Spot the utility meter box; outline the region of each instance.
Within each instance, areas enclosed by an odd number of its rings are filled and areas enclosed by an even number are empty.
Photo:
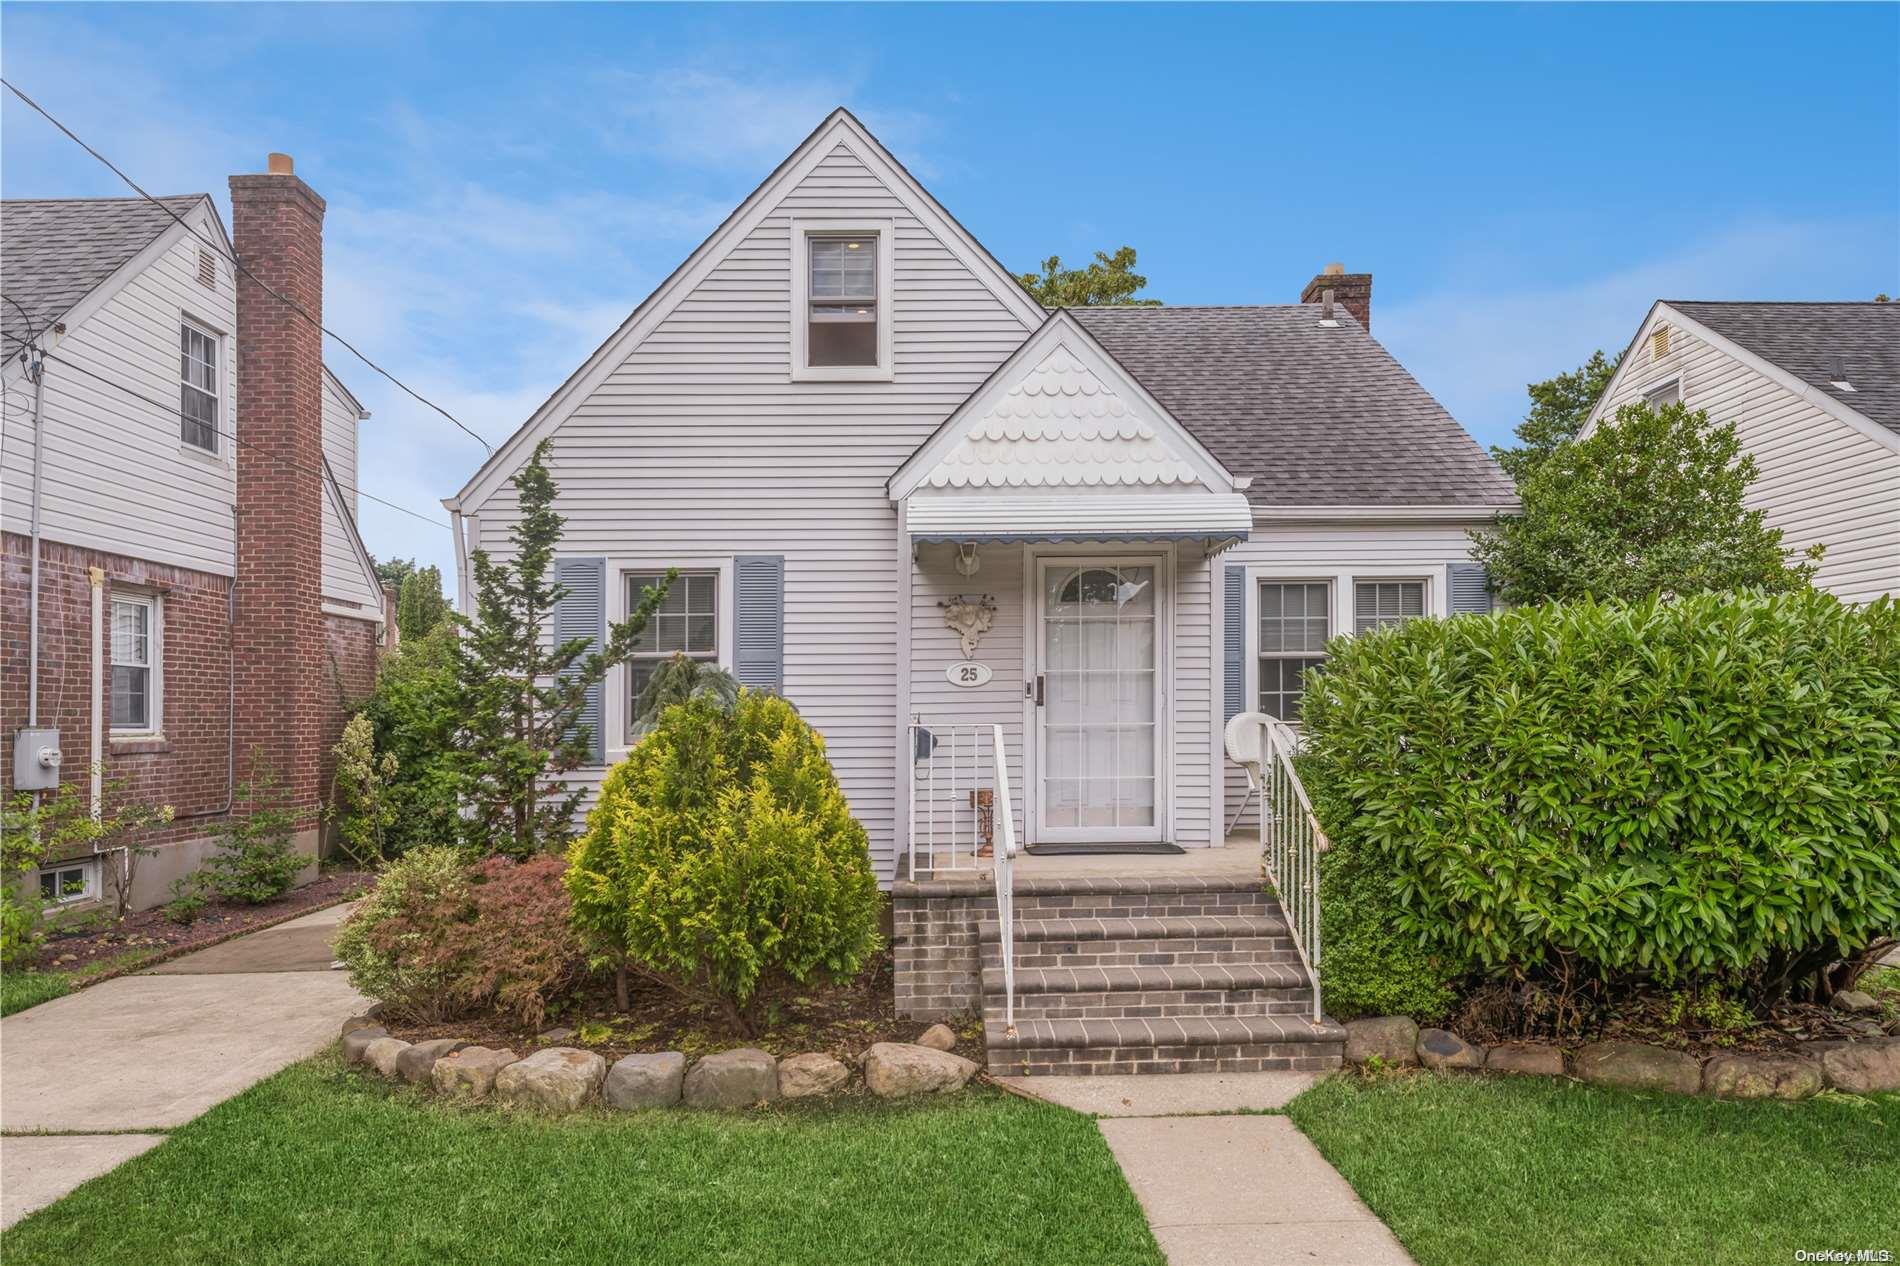
[[[12,785],[14,791],[54,790],[58,788],[61,759],[59,732],[56,728],[23,728],[16,732]]]

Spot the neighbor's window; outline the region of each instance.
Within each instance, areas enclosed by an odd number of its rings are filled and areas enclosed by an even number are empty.
[[[181,326],[180,362],[180,396],[181,438],[185,444],[213,453],[217,452],[219,435],[218,340],[216,336],[186,321]]]
[[[677,653],[698,661],[717,662],[718,655],[717,573],[682,573],[669,588],[665,600],[638,640],[627,664],[628,689],[627,714],[629,731],[637,715],[639,701],[657,668]],[[638,608],[644,588],[657,586],[664,577],[658,573],[629,574],[625,578],[627,612]]]
[[[1424,615],[1425,586],[1423,581],[1361,581],[1354,584],[1354,633],[1359,634]]]
[[[807,360],[810,367],[871,366],[878,365],[878,235],[812,235],[808,240],[808,319]]]
[[[157,704],[155,671],[159,608],[157,598],[145,596],[115,596],[112,600],[110,723],[114,731],[145,732],[156,729]]]
[[[1652,410],[1659,410],[1668,405],[1679,403],[1681,399],[1680,378],[1670,381],[1645,393],[1644,400]]]
[[[90,861],[84,861],[47,867],[39,872],[38,879],[40,894],[43,901],[50,905],[63,905],[95,898],[98,894],[98,865]]]
[[[1258,586],[1258,705],[1261,712],[1286,722],[1297,722],[1306,672],[1322,663],[1330,628],[1329,587],[1326,583],[1264,581]]]

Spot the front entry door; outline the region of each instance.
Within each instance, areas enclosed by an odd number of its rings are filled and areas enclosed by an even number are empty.
[[[1151,842],[1163,839],[1162,770],[1165,719],[1159,673],[1161,635],[1165,614],[1161,560],[1152,557],[1039,559],[1036,736],[1036,840],[1047,842]]]

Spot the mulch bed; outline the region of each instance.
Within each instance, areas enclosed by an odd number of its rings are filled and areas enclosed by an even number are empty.
[[[123,970],[121,959],[144,965],[217,944],[232,937],[352,898],[373,883],[372,877],[360,871],[348,870],[324,873],[316,881],[293,890],[278,900],[256,906],[217,902],[207,904],[198,918],[188,925],[167,921],[160,908],[130,914],[121,922],[111,923],[108,915],[82,916],[69,931],[55,932],[43,950],[37,968],[86,975],[100,969]]]
[[[563,1010],[537,1029],[524,1030],[500,1016],[477,1016],[438,1025],[383,1020],[391,1035],[408,1041],[453,1037],[522,1054],[557,1044],[593,1050],[611,1062],[627,1054],[679,1050],[692,1059],[731,1048],[755,1047],[781,1058],[812,1051],[826,1052],[850,1064],[876,1042],[914,1042],[930,1024],[896,1017],[890,955],[881,954],[855,981],[839,987],[815,987],[781,1000],[759,1035],[746,1037],[729,1028],[716,1009],[687,1000],[655,984],[636,978],[630,982],[629,1009],[617,1009],[611,979],[594,980]],[[983,1064],[986,1058],[980,1021],[971,1021],[957,1031],[956,1053]]]

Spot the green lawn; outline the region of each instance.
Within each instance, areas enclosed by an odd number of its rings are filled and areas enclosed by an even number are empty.
[[[1748,1104],[1620,1093],[1543,1079],[1412,1076],[1373,1081],[1337,1077],[1297,1099],[1288,1112],[1424,1266],[1479,1266],[1555,1262],[1571,1266],[1625,1266],[1640,1260],[1786,1264],[1797,1248],[1900,1249],[1900,1094],[1864,1100],[1832,1095],[1801,1104]]]
[[[548,1120],[439,1105],[351,1073],[323,1057],[285,1071],[174,1133],[166,1143],[23,1222],[4,1238],[7,1265],[105,1263],[518,1263],[1018,1263],[1160,1266],[1162,1259],[1110,1153],[1091,1119],[987,1090],[904,1106],[865,1101],[729,1115],[683,1111]]]
[[[8,969],[0,973],[0,1016],[9,1015],[70,992],[72,988],[71,976],[62,972],[45,972],[23,969]]]

